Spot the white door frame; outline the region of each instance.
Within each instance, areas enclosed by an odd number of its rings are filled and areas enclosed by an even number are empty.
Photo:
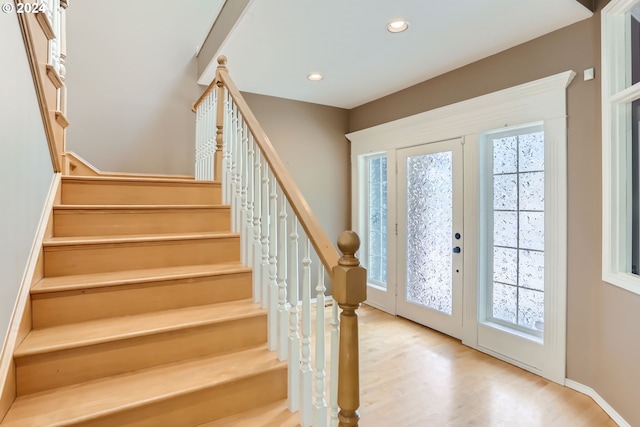
[[[394,121],[345,135],[351,142],[352,170],[352,224],[354,229],[363,236],[364,224],[359,207],[362,190],[360,177],[362,155],[385,152],[389,154],[397,149],[427,142],[463,137],[465,141],[465,198],[464,205],[465,215],[478,215],[478,193],[471,190],[478,187],[467,181],[473,178],[471,170],[478,165],[478,138],[481,134],[498,129],[543,121],[547,133],[547,122],[555,132],[553,146],[544,161],[561,168],[560,179],[565,186],[557,192],[566,194],[566,89],[576,73],[571,70],[552,76]],[[553,225],[556,239],[553,244],[556,250],[556,262],[545,266],[545,273],[551,275],[554,285],[554,292],[545,292],[545,306],[549,300],[555,308],[554,313],[545,314],[545,343],[550,342],[544,365],[535,370],[527,366],[523,367],[558,383],[564,383],[566,354],[566,199],[556,197],[548,221]],[[478,270],[478,252],[473,257],[470,252],[479,247],[478,230],[473,230],[472,224],[465,223],[465,277],[464,292],[463,343],[477,349],[477,327],[468,327],[477,324],[478,315],[477,292],[479,274],[468,274]],[[508,360],[511,364],[518,361]]]

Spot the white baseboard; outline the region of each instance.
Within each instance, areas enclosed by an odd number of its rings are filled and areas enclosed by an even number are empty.
[[[565,379],[565,386],[572,389],[584,394],[592,398],[612,419],[615,422],[621,427],[631,427],[631,425],[606,401],[593,389],[575,381],[569,379]]]

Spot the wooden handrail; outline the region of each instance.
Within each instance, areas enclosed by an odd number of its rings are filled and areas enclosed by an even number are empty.
[[[227,58],[221,55],[218,59],[219,66],[216,73],[216,77],[198,100],[193,105],[192,109],[194,113],[199,105],[220,82],[224,85],[233,99],[247,126],[251,132],[264,157],[270,166],[273,173],[297,217],[301,225],[305,231],[325,268],[328,273],[332,276],[333,267],[338,264],[339,254],[312,211],[309,205],[277,153],[269,139],[240,92],[230,77],[226,66]]]

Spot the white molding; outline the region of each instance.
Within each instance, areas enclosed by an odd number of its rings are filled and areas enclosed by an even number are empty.
[[[14,351],[18,344],[17,340],[21,322],[29,296],[31,286],[50,216],[52,212],[57,191],[60,184],[61,176],[60,172],[53,175],[47,198],[45,202],[26,266],[21,282],[9,325],[0,353],[0,396],[2,396],[10,366],[13,358]],[[4,414],[0,414],[1,419]]]
[[[565,386],[588,396],[592,398],[612,419],[619,427],[632,427],[613,407],[592,388],[570,379],[565,379]]]
[[[566,89],[576,74],[573,70],[558,74],[439,108],[348,134],[346,136],[352,143],[352,156],[377,151],[385,151],[391,148],[401,148],[478,133],[566,116],[566,103],[561,102],[565,97],[564,90],[557,103],[548,99],[557,99],[559,89]]]

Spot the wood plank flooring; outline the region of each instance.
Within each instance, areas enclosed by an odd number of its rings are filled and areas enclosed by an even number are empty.
[[[407,320],[392,316],[364,305],[360,310],[360,336],[361,386],[360,427],[455,427],[462,426],[495,427],[615,427],[616,423],[589,397],[462,345],[459,341]],[[205,426],[246,427],[293,427],[298,425],[297,414],[289,414],[283,403],[279,409],[273,405],[244,414],[245,419],[231,418]]]

